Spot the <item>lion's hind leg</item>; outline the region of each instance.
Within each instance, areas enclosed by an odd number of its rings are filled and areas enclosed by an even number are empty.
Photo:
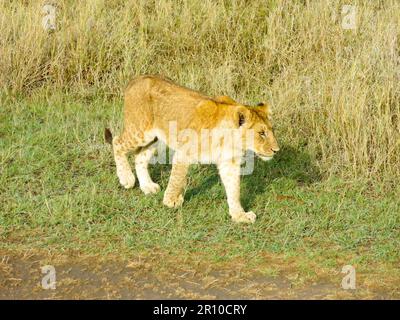
[[[141,190],[146,194],[156,193],[160,191],[160,187],[157,183],[153,182],[149,173],[148,168],[149,163],[152,157],[157,149],[158,144],[155,140],[155,142],[143,148],[136,154],[135,159],[135,166],[136,172]]]
[[[155,137],[148,134],[145,134],[138,130],[132,129],[131,130],[125,129],[121,135],[113,138],[112,141],[115,163],[116,163],[117,175],[119,179],[121,185],[127,188],[132,188],[135,183],[135,178],[128,160],[128,153],[133,151],[134,152],[139,152],[143,149],[147,148],[155,139]]]
[[[113,150],[116,167],[117,175],[119,179],[121,185],[126,189],[131,188],[135,185],[135,178],[128,160],[128,153],[136,149],[138,140],[131,135],[125,130],[120,136],[115,136],[112,140]]]

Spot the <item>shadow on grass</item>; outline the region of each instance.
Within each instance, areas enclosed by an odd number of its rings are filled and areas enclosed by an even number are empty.
[[[293,147],[285,144],[272,160],[267,162],[263,161],[256,157],[254,164],[254,171],[249,175],[241,177],[241,200],[245,209],[251,207],[256,195],[264,193],[267,186],[272,184],[277,180],[281,178],[294,181],[298,185],[308,185],[321,180],[321,175],[318,169],[312,162],[310,155]],[[221,184],[220,178],[217,170],[215,166],[210,166],[202,173],[201,180],[195,187],[189,187],[185,195],[185,202],[199,194],[207,193],[214,185]],[[163,165],[158,164],[150,166],[151,175],[156,182],[160,183],[164,191],[167,185],[171,169],[171,165]]]
[[[247,208],[251,206],[254,199],[255,195],[264,193],[267,186],[280,178],[285,178],[291,180],[300,185],[308,185],[321,180],[321,175],[318,169],[312,162],[310,155],[304,152],[287,145],[284,145],[271,162],[265,162],[257,158],[255,160],[253,173],[242,177],[241,180],[241,200],[244,207]],[[191,188],[186,192],[185,199],[187,202],[198,194],[205,193],[216,184],[221,184],[217,169],[213,165],[210,169],[206,171],[208,175],[197,187]]]
[[[277,180],[281,178],[295,182],[298,185],[309,185],[321,180],[321,174],[318,168],[314,165],[311,157],[308,153],[299,150],[287,145],[283,145],[272,161],[266,162],[259,159],[255,160],[254,171],[252,174],[243,177],[241,186],[242,190],[242,203],[245,208],[247,208],[252,205],[255,199],[255,195],[264,193],[267,186],[271,185]]]

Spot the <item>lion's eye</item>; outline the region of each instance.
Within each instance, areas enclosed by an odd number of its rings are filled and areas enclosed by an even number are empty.
[[[266,134],[263,130],[261,133],[260,131],[260,135],[262,138],[266,138]]]

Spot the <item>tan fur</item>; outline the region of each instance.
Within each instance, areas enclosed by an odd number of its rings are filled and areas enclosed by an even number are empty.
[[[279,148],[272,131],[269,107],[265,105],[254,107],[242,105],[227,96],[211,98],[193,90],[177,85],[171,81],[154,76],[140,76],[130,82],[125,92],[124,111],[124,129],[121,135],[112,139],[117,172],[120,182],[125,188],[133,187],[135,183],[135,177],[128,162],[127,153],[131,151],[136,151],[135,165],[140,187],[145,194],[154,193],[160,190],[160,186],[152,181],[147,168],[151,157],[156,150],[157,140],[159,140],[175,151],[170,179],[164,195],[163,203],[169,207],[177,207],[183,203],[183,194],[186,184],[186,177],[189,165],[200,160],[189,150],[182,150],[187,139],[179,134],[187,131],[197,134],[200,138],[202,129],[235,129],[244,145],[237,155],[229,156],[225,149],[225,138],[221,137],[217,144],[204,147],[202,154],[207,161],[217,164],[226,191],[230,215],[235,222],[254,222],[256,215],[252,212],[245,212],[240,203],[240,159],[246,149],[251,149],[265,160],[270,159]],[[254,135],[254,145],[249,145],[245,137],[250,130]],[[176,125],[176,134],[174,135],[170,126],[173,121]],[[200,139],[193,145],[204,143],[204,139]],[[261,131],[265,132],[265,137],[260,135]],[[107,140],[111,138],[106,135]]]

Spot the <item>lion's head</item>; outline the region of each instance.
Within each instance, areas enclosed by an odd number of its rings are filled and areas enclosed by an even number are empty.
[[[271,160],[276,152],[280,150],[274,135],[271,120],[271,112],[270,107],[266,104],[260,103],[256,106],[248,106],[240,104],[229,97],[225,96],[220,96],[210,100],[201,102],[198,108],[199,127],[204,128],[228,128],[233,129],[238,133],[242,140],[240,145],[242,149],[250,150],[257,154],[263,161]]]
[[[280,150],[276,139],[274,135],[271,120],[271,114],[270,107],[266,104],[260,103],[254,107],[238,105],[234,107],[233,120],[237,128],[241,129],[243,139],[246,139],[246,149],[250,150],[256,153],[262,160],[266,161],[271,160],[276,152]],[[252,141],[249,141],[247,137],[252,137]]]

